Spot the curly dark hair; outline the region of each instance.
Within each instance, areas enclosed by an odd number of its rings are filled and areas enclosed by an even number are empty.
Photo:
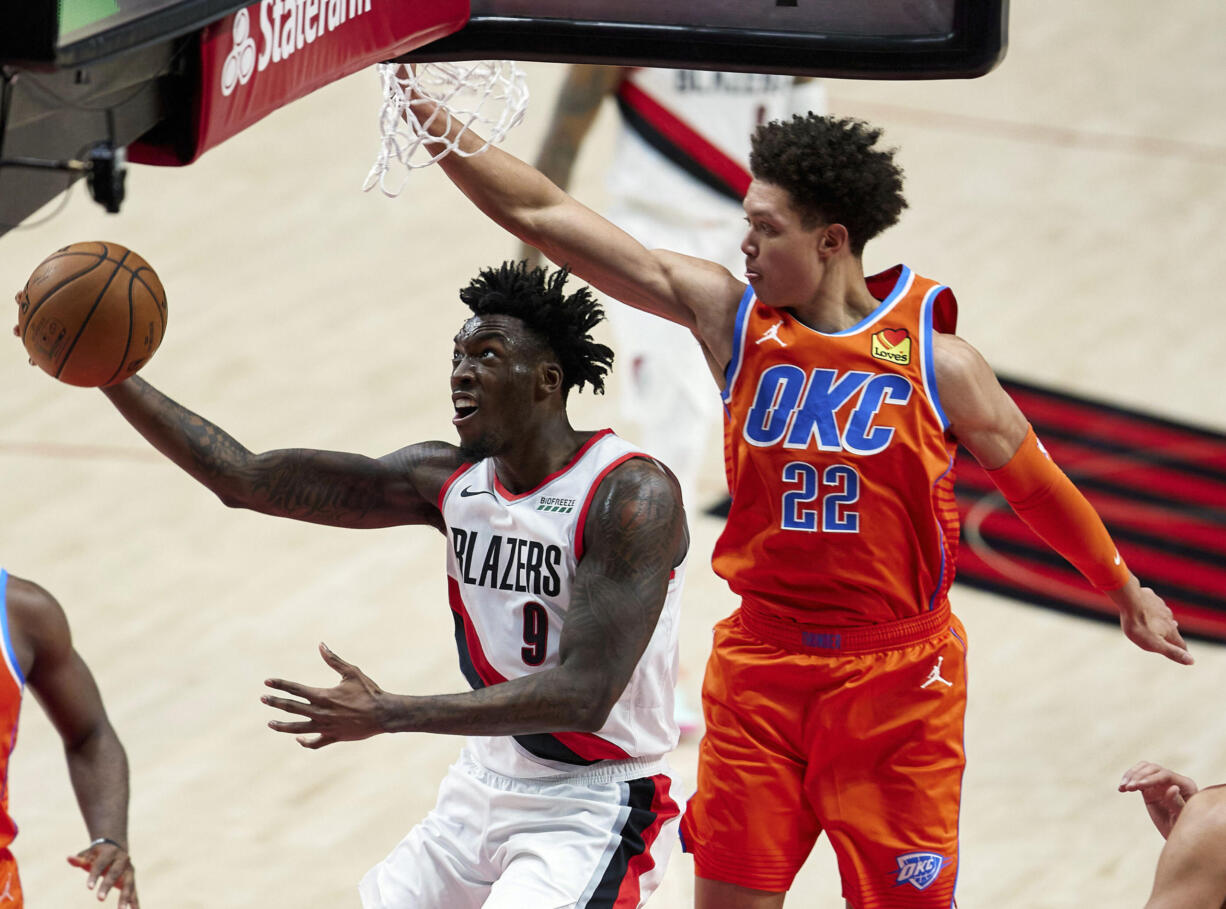
[[[807,230],[821,223],[841,223],[848,229],[852,253],[860,256],[867,241],[898,221],[901,211],[908,206],[902,194],[903,171],[893,160],[896,149],[874,149],[882,131],[860,120],[819,116],[811,113],[760,125],[753,135],[749,167],[754,178],[786,189]]]
[[[570,273],[565,267],[549,274],[543,266],[529,269],[526,259],[517,262],[507,261],[496,267],[484,268],[460,293],[460,299],[478,316],[497,314],[515,317],[522,321],[536,341],[556,357],[563,372],[562,392],[564,400],[572,388],[590,384],[595,393],[604,393],[604,379],[614,359],[614,353],[608,346],[595,342],[590,335],[591,330],[605,318],[603,310],[588,287],[584,286],[568,296],[563,294],[563,287]]]

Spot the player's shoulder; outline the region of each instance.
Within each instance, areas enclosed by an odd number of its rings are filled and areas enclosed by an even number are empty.
[[[610,476],[616,475],[624,484],[651,487],[661,486],[670,488],[678,485],[675,475],[664,463],[645,451],[635,450],[630,457],[611,471]]]
[[[680,513],[683,507],[680,485],[672,471],[662,462],[644,452],[635,452],[633,456],[616,465],[600,483],[597,498],[608,506],[617,508],[627,514],[640,513],[644,516]]]
[[[70,645],[71,639],[66,615],[58,600],[42,586],[28,579],[8,574],[5,594],[5,602],[10,640],[20,657],[26,651],[35,656],[49,650],[60,649]]]
[[[431,440],[407,445],[384,456],[381,460],[398,469],[408,471],[426,469],[449,470],[453,471],[469,461],[463,454],[458,446],[441,440]]]
[[[956,334],[934,331],[932,346],[932,364],[937,383],[942,390],[972,389],[981,381],[993,375],[991,368],[983,356],[974,346]]]
[[[463,454],[460,448],[453,444],[438,440],[410,444],[384,456],[379,460],[388,468],[402,476],[421,492],[432,489],[436,494],[454,473],[462,467],[474,462]]]
[[[982,356],[970,343],[957,334],[938,331],[933,331],[933,340],[934,366],[938,363],[952,369],[962,369],[969,368],[977,360],[982,360]]]
[[[688,549],[688,535],[680,486],[672,472],[661,462],[642,452],[636,452],[634,456],[618,464],[604,476],[595,492],[585,523],[584,534],[588,551],[602,545],[622,554],[645,551],[661,547],[674,553],[673,565],[679,564]]]
[[[727,267],[714,261],[673,251],[660,249],[653,252],[671,283],[692,299],[687,301],[702,306],[735,309],[744,293],[746,284],[731,273]]]
[[[655,255],[677,300],[692,316],[691,330],[713,351],[722,346],[730,345],[737,314],[748,287],[744,281],[736,277],[723,265],[704,259],[664,250],[654,250]]]
[[[979,351],[964,339],[954,334],[934,333],[932,363],[941,405],[955,428],[967,429],[979,425],[993,423],[998,415],[1003,393],[993,370]]]

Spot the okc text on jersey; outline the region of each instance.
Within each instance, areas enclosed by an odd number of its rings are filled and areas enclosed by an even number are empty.
[[[743,434],[746,441],[757,447],[781,445],[785,448],[804,449],[813,446],[822,451],[846,451],[860,455],[873,455],[885,450],[894,436],[894,428],[872,425],[882,407],[906,405],[914,391],[908,378],[897,374],[877,374],[857,370],[842,372],[826,368],[813,369],[807,376],[800,367],[790,364],[774,364],[761,373],[753,402],[746,419]],[[837,424],[836,415],[858,392],[859,398],[842,427]]]

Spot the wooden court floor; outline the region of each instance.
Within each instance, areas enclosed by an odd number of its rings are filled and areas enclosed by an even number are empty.
[[[356,906],[355,881],[425,813],[460,741],[442,736],[393,736],[311,752],[266,729],[260,682],[270,674],[330,684],[315,649],[321,639],[393,692],[460,691],[442,572],[442,537],[422,528],[353,532],[299,525],[228,510],[146,447],[96,391],[68,388],[27,366],[17,341],[0,361],[0,563],[42,583],[60,597],[132,761],[131,841],[145,908]],[[1225,13],[1217,0],[1191,0],[1159,12],[1151,4],[1035,0],[1014,5],[1009,56],[995,73],[970,83],[830,83],[833,109],[879,122],[901,151],[911,205],[901,224],[866,249],[869,270],[902,261],[953,286],[961,302],[961,330],[1001,371],[1224,430],[1221,287],[1226,221]],[[112,239],[141,252],[159,271],[169,291],[169,332],[146,377],[256,449],[303,445],[381,454],[414,440],[451,437],[447,380],[450,339],[464,316],[455,293],[479,267],[514,254],[514,241],[486,222],[437,172],[417,172],[398,201],[358,191],[376,148],[377,78],[364,72],[292,105],[183,170],[133,169],[123,214],[107,217],[77,189],[60,215],[0,239],[0,285],[15,291],[42,256],[73,240]],[[1160,843],[1137,798],[1115,793],[1120,774],[1138,758],[1166,762],[1205,783],[1226,781],[1225,651],[1200,643],[1190,670],[1133,649],[1116,630],[955,587],[954,604],[970,631],[971,658],[960,905],[985,909],[1079,909],[1143,905]],[[11,771],[11,809],[22,831],[15,845],[30,906],[85,906],[84,876],[63,860],[85,842],[56,736],[30,698]],[[696,701],[712,624],[735,605],[705,564],[719,524],[694,513],[694,564],[684,605],[683,686]],[[508,146],[533,155],[561,72],[553,65],[528,66],[535,106]],[[803,872],[789,906],[841,907],[831,853],[821,847]],[[580,164],[576,195],[599,208],[613,118],[606,110]],[[690,861],[677,853],[654,907],[690,905]],[[617,422],[616,388],[605,398],[577,397],[574,422],[588,428]],[[698,506],[721,494],[719,458],[712,450]],[[696,749],[688,742],[674,759],[690,786]]]

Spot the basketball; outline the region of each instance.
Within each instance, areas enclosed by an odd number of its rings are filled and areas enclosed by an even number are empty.
[[[158,276],[142,257],[118,244],[106,242],[83,242],[69,245],[48,256],[35,268],[25,286],[18,314],[18,332],[31,359],[44,371],[63,382],[78,386],[97,387],[118,383],[136,373],[152,356],[163,339],[167,316],[166,296]]]

